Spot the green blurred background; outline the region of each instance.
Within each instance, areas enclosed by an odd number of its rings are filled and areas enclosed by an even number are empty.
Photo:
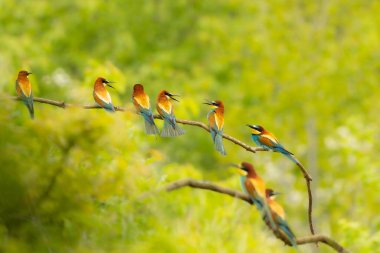
[[[205,98],[224,100],[226,108],[224,132],[252,145],[246,123],[261,124],[273,132],[305,165],[313,176],[314,219],[317,232],[330,236],[354,252],[377,252],[380,246],[380,215],[379,135],[380,1],[275,1],[228,0],[220,1],[184,0],[128,1],[24,1],[0,0],[0,106],[0,252],[242,252],[293,252],[268,231],[254,208],[243,202],[220,194],[192,189],[146,194],[172,181],[185,178],[209,180],[226,187],[240,190],[238,174],[226,164],[245,160],[252,162],[270,187],[283,193],[279,200],[286,210],[289,223],[298,236],[308,235],[306,187],[301,173],[289,160],[278,154],[266,152],[252,154],[224,140],[228,155],[223,157],[214,151],[209,134],[200,128],[184,126],[187,134],[172,140],[145,136],[143,120],[132,112],[110,114],[102,110],[64,109],[43,104],[35,104],[36,120],[30,120],[25,105],[7,98],[15,93],[14,82],[20,69],[32,71],[31,79],[35,96],[64,101],[75,104],[93,104],[92,92],[94,80],[100,75],[117,82],[110,92],[115,104],[132,109],[130,99],[133,83],[142,82],[154,102],[160,89],[166,89],[181,96],[181,102],[175,104],[177,118],[206,122],[208,108],[201,104]],[[300,246],[302,252],[334,252],[322,244],[318,249],[312,246]]]

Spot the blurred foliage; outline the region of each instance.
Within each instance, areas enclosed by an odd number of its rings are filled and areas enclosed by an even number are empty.
[[[174,105],[177,117],[205,122],[208,108],[201,104],[205,98],[224,100],[226,107],[226,132],[252,145],[246,123],[261,124],[273,131],[288,148],[293,151],[312,173],[315,202],[314,216],[317,232],[329,235],[355,252],[376,252],[380,246],[379,192],[380,188],[379,165],[379,98],[380,46],[379,21],[380,3],[376,1],[262,1],[240,0],[206,1],[197,0],[113,1],[22,1],[0,0],[0,90],[1,94],[0,137],[0,252],[294,252],[279,241],[266,229],[257,212],[245,203],[222,195],[193,189],[185,189],[170,193],[154,193],[155,189],[169,182],[187,177],[212,180],[223,186],[239,189],[239,178],[226,164],[245,160],[253,162],[270,187],[284,193],[279,200],[286,208],[289,222],[297,235],[308,235],[307,211],[307,196],[303,178],[296,167],[279,154],[267,153],[250,154],[232,143],[224,142],[229,156],[223,157],[213,150],[210,135],[198,128],[185,126],[186,135],[173,139],[162,139],[144,135],[142,118],[130,112],[110,114],[100,110],[63,109],[43,104],[35,104],[36,120],[30,121],[25,106],[6,97],[15,94],[14,81],[19,70],[26,69],[35,73],[31,77],[35,96],[61,100],[77,104],[93,104],[92,89],[95,78],[100,75],[116,82],[116,90],[110,90],[114,103],[132,109],[130,101],[132,85],[139,82],[144,84],[153,102],[159,90],[165,89],[181,95],[181,102]],[[334,252],[322,245],[317,249],[311,246],[302,246],[303,251]]]

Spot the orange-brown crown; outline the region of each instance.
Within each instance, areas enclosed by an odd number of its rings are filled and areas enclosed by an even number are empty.
[[[163,103],[169,102],[169,98],[167,96],[168,92],[166,90],[162,90],[162,92],[161,90],[159,94],[158,92],[157,101]]]
[[[179,100],[174,97],[176,97],[180,95],[173,94],[165,90],[161,90],[158,95],[157,97],[157,101],[160,102],[164,102],[162,103],[169,102],[170,102],[170,98],[171,99],[175,101],[179,102]]]
[[[266,189],[266,197],[269,198],[270,198],[270,197],[275,195],[273,190],[271,189]]]
[[[166,105],[168,102],[170,105],[170,102],[166,94],[167,92],[165,90],[161,90],[158,95],[157,98],[157,103],[159,104]]]
[[[94,87],[95,89],[99,89],[105,87],[105,85],[109,85],[107,86],[113,87],[108,84],[111,82],[106,79],[102,77],[98,77],[95,82]]]
[[[158,94],[158,99],[162,98],[163,100],[163,98],[167,99],[167,96],[168,92],[164,90],[161,90]]]
[[[135,84],[133,88],[134,92],[144,92],[144,88],[142,84]]]
[[[219,100],[216,100],[214,101],[216,106],[219,108],[224,108],[224,106],[223,102]]]
[[[19,70],[18,77],[26,77],[32,73],[29,72],[24,70],[21,70],[20,72]]]
[[[257,175],[253,165],[250,163],[246,162],[242,162],[241,165],[241,169],[247,172],[248,176],[255,176]]]
[[[101,84],[105,83],[105,84],[110,82],[106,79],[102,77],[98,77],[95,82],[96,83],[103,83]]]
[[[216,113],[219,115],[223,115],[224,113],[224,105],[222,101],[218,100],[216,100],[215,102],[214,100],[214,105],[217,106]]]

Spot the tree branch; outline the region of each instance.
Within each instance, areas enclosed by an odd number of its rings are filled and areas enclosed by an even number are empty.
[[[231,189],[219,186],[210,182],[204,181],[200,181],[192,179],[182,179],[184,180],[179,180],[171,183],[160,189],[169,192],[185,187],[188,187],[200,189],[207,190],[227,195],[244,201],[250,204],[253,204],[251,200],[248,195],[238,191]],[[325,244],[336,250],[337,252],[344,253],[348,253],[350,252],[334,240],[324,235],[313,235],[311,236],[302,237],[297,239],[297,244],[300,245],[320,242]],[[270,225],[267,224],[268,228],[271,229],[275,236],[281,240],[287,245],[291,245],[289,241],[280,233],[272,230]]]
[[[320,242],[325,244],[336,250],[337,252],[342,253],[349,253],[349,251],[339,244],[339,243],[332,239],[324,235],[312,235],[314,236],[310,236],[302,237],[297,239],[297,244],[299,245],[312,243],[316,243]]]
[[[71,104],[67,104],[66,102],[62,101],[57,101],[43,98],[35,97],[33,98],[34,102],[42,103],[43,104],[47,104],[62,108],[64,109],[70,107],[80,107],[84,109],[102,109],[102,107],[98,105],[89,105],[79,106]],[[116,111],[125,111],[125,109],[117,106],[114,107]],[[13,96],[11,99],[21,101],[21,98]]]
[[[308,217],[310,230],[312,234],[314,234],[314,230],[312,218],[312,208],[313,202],[311,189],[310,182],[312,180],[304,168],[301,163],[296,163],[301,170],[306,181],[308,196]],[[61,108],[74,107],[80,107],[84,109],[101,109],[100,105],[89,105],[79,106],[65,103],[64,101],[56,101],[48,99],[35,97],[32,99],[36,102],[56,106]],[[223,138],[224,138],[250,152],[255,153],[259,151],[271,151],[261,147],[253,147],[227,134],[223,134]],[[177,119],[176,122],[186,125],[190,125],[199,127],[209,132],[209,127],[205,124],[201,122],[186,120]],[[126,111],[123,107],[114,106],[116,111]],[[154,118],[162,120],[162,117],[159,115],[154,115]],[[18,97],[14,96],[10,98],[16,100],[22,100]]]

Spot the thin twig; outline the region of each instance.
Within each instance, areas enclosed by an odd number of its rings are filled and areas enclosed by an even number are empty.
[[[200,189],[207,190],[227,195],[244,201],[252,205],[252,202],[248,195],[236,190],[231,189],[219,186],[210,182],[204,181],[200,181],[192,179],[183,179],[171,183],[160,189],[160,190],[164,190],[170,192],[184,187],[188,187]],[[296,241],[298,245],[308,244],[321,242],[329,246],[334,249],[338,252],[343,253],[348,253],[350,252],[334,240],[324,235],[314,235],[298,238]],[[280,233],[276,233],[271,229],[275,233],[276,237],[283,241],[285,244],[290,245],[289,241]]]
[[[308,215],[309,227],[312,235],[314,235],[315,234],[312,217],[312,200],[311,183],[312,179],[302,164],[296,159],[295,158],[296,163],[301,170],[303,174],[306,181],[308,196]]]
[[[79,106],[71,104],[67,104],[66,102],[62,101],[57,101],[49,99],[35,97],[33,98],[34,102],[36,102],[56,106],[64,109],[70,107],[80,107],[84,109],[102,109],[102,107],[98,105],[87,105]],[[117,106],[115,106],[115,111],[125,111],[125,109],[121,107]],[[21,98],[17,97],[10,97],[14,100],[18,100],[21,101]]]
[[[315,233],[313,224],[312,215],[312,200],[311,183],[310,185],[311,181],[307,179],[306,180],[308,195],[308,217],[310,230],[312,235],[316,234]]]
[[[313,202],[311,188],[310,184],[311,178],[307,173],[301,163],[296,163],[301,170],[303,174],[306,181],[308,196],[308,217],[310,230],[313,235],[314,233],[314,229],[312,219],[312,208]],[[63,101],[56,101],[48,99],[35,97],[34,96],[33,101],[41,103],[48,104],[62,108],[73,107],[80,107],[86,109],[101,109],[100,105],[89,105],[79,106],[68,104]],[[224,138],[250,152],[255,153],[259,151],[270,151],[266,149],[261,147],[253,147],[227,134],[223,134],[223,138]],[[201,128],[209,132],[209,127],[205,124],[201,122],[186,120],[177,119],[176,121],[181,124],[188,125],[196,126]],[[126,111],[123,107],[114,106],[116,111]],[[155,115],[154,118],[162,120],[162,117],[159,115]],[[20,100],[20,98],[14,96],[10,99]]]
[[[339,243],[332,239],[324,235],[312,235],[314,236],[310,236],[302,237],[297,239],[297,244],[299,245],[312,243],[316,243],[320,242],[325,244],[336,250],[337,252],[342,253],[349,253],[349,251],[339,244]]]

